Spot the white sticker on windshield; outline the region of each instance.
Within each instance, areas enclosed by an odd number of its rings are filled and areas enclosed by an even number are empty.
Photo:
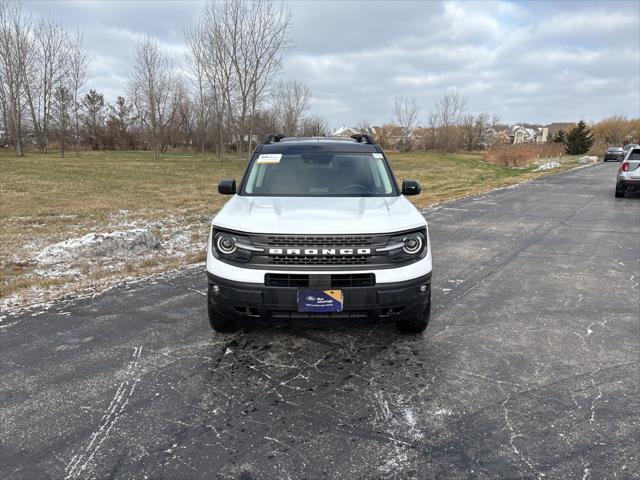
[[[382,159],[383,157],[384,159],[383,154],[379,153],[372,153],[372,156],[375,158]]]
[[[282,154],[261,154],[258,158],[256,162],[258,164],[277,164],[281,161]]]

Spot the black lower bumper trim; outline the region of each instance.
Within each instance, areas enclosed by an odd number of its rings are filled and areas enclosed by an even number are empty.
[[[300,319],[344,319],[367,318],[395,321],[411,318],[423,312],[429,303],[431,295],[431,273],[408,281],[364,287],[351,287],[341,288],[344,298],[343,311],[338,313],[307,313],[297,312],[297,287],[285,287],[267,286],[262,284],[233,282],[216,276],[207,271],[208,283],[216,286],[215,293],[210,294],[209,301],[214,310],[220,315],[235,318],[274,320],[281,319],[291,320]]]
[[[623,190],[629,192],[635,192],[640,191],[640,179],[638,180],[623,180],[618,182],[616,188],[618,190]]]

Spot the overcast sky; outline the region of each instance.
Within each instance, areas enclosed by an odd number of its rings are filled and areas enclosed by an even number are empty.
[[[616,114],[640,118],[640,2],[636,0],[617,2],[602,0],[595,2],[492,1],[472,2],[379,1],[355,2],[293,1],[288,3],[293,17],[291,36],[295,48],[286,54],[282,78],[303,80],[313,90],[311,112],[327,119],[332,127],[356,125],[363,119],[374,125],[390,122],[394,95],[416,97],[422,108],[420,119],[424,124],[438,97],[450,89],[459,88],[467,95],[469,111],[494,113],[505,123],[570,121],[578,119],[596,120]],[[201,13],[203,1],[34,1],[24,2],[24,7],[35,15],[51,15],[67,26],[83,31],[91,62],[87,87],[103,92],[109,101],[123,94],[136,39],[149,33],[182,59],[185,54],[183,32]]]

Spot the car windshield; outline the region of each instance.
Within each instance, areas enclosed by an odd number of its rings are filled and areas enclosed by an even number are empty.
[[[607,150],[610,152],[616,152],[624,150],[620,147],[612,147]]]
[[[362,197],[393,196],[397,195],[393,179],[383,155],[379,153],[356,153],[315,152],[311,153],[285,154],[261,154],[252,163],[241,194],[255,196],[345,196]]]

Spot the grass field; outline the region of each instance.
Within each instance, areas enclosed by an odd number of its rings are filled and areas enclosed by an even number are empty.
[[[220,178],[240,178],[247,161],[234,159],[222,161],[190,154],[167,154],[154,161],[150,152],[82,152],[80,158],[70,155],[63,159],[56,154],[30,154],[23,159],[4,148],[0,154],[0,297],[12,297],[30,291],[40,300],[97,284],[106,284],[107,280],[126,274],[140,276],[204,259],[204,243],[211,217],[227,199],[217,194],[216,185]],[[531,171],[535,166],[519,169],[512,169],[482,162],[479,153],[447,154],[431,152],[389,153],[397,179],[417,179],[422,185],[422,194],[411,198],[418,208],[516,183],[545,174]],[[160,249],[152,258],[128,259],[125,264],[114,264],[108,259],[74,267],[69,274],[43,275],[33,258],[47,245],[94,232],[105,232],[135,227],[148,228],[171,247]],[[566,158],[558,172],[577,166],[576,158]]]

